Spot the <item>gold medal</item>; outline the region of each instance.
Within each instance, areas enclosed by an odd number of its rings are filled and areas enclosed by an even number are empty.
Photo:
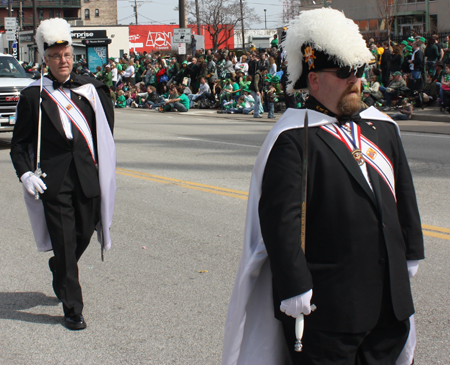
[[[360,149],[354,149],[352,152],[352,154],[354,158],[360,167],[361,166],[363,165],[365,161],[362,153]]]

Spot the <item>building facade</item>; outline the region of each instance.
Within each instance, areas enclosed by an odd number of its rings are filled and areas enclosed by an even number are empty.
[[[109,26],[118,24],[117,19],[117,1],[93,0],[39,0],[36,5],[37,11],[36,25],[39,25],[41,20],[57,17],[66,19],[72,26],[83,26],[102,25]],[[33,7],[34,0],[26,0],[18,1],[13,0],[11,15],[9,9],[8,1],[2,1],[0,4],[0,29],[4,29],[4,17],[15,17],[17,20],[18,29],[25,30],[30,30],[34,29]]]
[[[82,25],[86,26],[99,25],[105,25],[109,26],[118,24],[117,19],[118,14],[117,11],[117,1],[93,0],[82,0],[81,4],[80,15],[81,21],[84,23],[79,22],[73,25]]]
[[[404,37],[414,33],[420,34],[429,33],[445,33],[450,31],[450,0],[369,0],[365,1],[355,0],[333,0],[332,7],[336,9],[344,11],[346,16],[354,20],[359,26],[362,33],[373,35],[386,33],[391,22],[391,34],[398,36]]]

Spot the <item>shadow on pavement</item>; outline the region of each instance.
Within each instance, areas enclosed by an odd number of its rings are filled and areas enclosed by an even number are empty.
[[[35,323],[50,324],[61,324],[62,316],[53,316],[46,314],[38,314],[26,312],[24,311],[39,306],[56,306],[60,304],[56,297],[49,297],[42,293],[36,292],[0,292],[0,319],[9,319]]]

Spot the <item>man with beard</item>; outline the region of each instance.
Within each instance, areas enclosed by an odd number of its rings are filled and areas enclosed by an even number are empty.
[[[310,96],[303,110],[288,109],[266,138],[254,167],[250,187],[243,253],[236,280],[225,326],[223,364],[306,364],[310,365],[361,364],[411,364],[414,347],[412,320],[414,309],[409,281],[418,269],[418,261],[424,257],[420,219],[411,175],[396,125],[390,118],[372,107],[361,111],[361,78],[365,64],[373,58],[356,25],[337,10],[324,8],[304,12],[290,25],[285,43],[289,76],[288,93],[308,87]],[[303,350],[293,347],[299,337],[304,323]],[[318,308],[312,313],[312,303]]]

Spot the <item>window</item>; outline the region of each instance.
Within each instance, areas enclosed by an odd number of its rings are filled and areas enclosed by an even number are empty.
[[[85,9],[85,19],[88,20],[90,19],[90,14],[89,9]]]
[[[359,23],[359,25],[360,31],[365,32],[363,31],[368,31],[369,29],[369,24],[367,20],[361,20]]]
[[[49,9],[49,18],[54,18],[54,9]]]
[[[99,17],[99,9],[95,9],[95,17]]]
[[[369,31],[374,31],[378,30],[378,20],[376,19],[372,19],[370,20],[369,21]]]
[[[56,10],[56,17],[58,18],[62,17],[61,16],[60,10]]]
[[[41,10],[40,8],[39,13],[38,15],[39,19],[43,19],[44,17],[44,12],[42,8]]]

